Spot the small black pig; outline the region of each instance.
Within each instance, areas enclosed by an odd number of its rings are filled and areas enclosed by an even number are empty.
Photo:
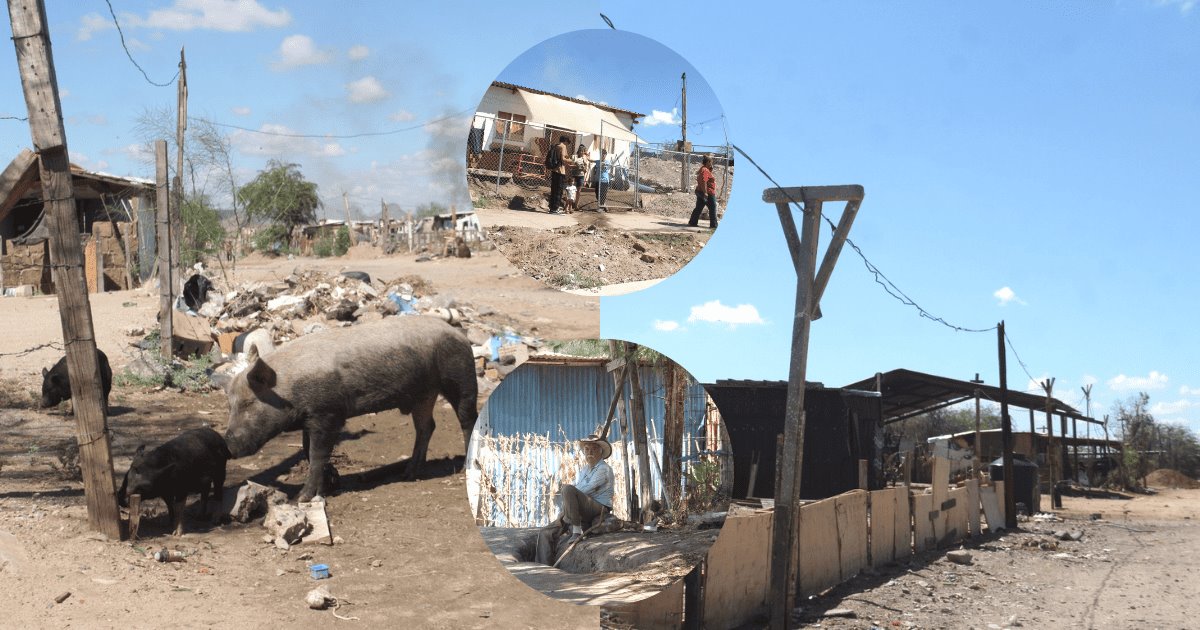
[[[53,407],[63,401],[71,398],[70,380],[65,356],[49,369],[43,368],[43,379],[41,404],[43,408]],[[106,411],[108,407],[108,398],[112,388],[112,371],[105,353],[97,349],[103,392],[103,401]]]
[[[167,506],[176,537],[182,534],[182,515],[188,494],[199,493],[201,497],[201,512],[207,516],[209,497],[215,497],[219,514],[227,461],[231,455],[222,436],[210,428],[205,427],[186,431],[147,453],[144,444],[138,447],[118,494],[118,502],[123,507],[128,507],[128,496],[138,494],[144,499],[162,498]]]

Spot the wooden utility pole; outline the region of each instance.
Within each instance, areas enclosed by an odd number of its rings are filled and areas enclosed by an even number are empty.
[[[115,493],[110,444],[92,316],[84,277],[79,222],[74,202],[69,157],[45,9],[43,0],[9,0],[8,4],[18,67],[27,107],[33,145],[39,157],[39,172],[49,229],[49,247],[52,272],[61,320],[89,521],[91,528],[115,540],[120,539],[120,524]]]
[[[638,462],[638,488],[640,500],[639,513],[647,507],[652,498],[651,472],[647,439],[647,423],[645,411],[643,394],[638,373],[636,358],[637,344],[625,342],[625,358],[628,363],[626,373],[630,383],[631,409],[630,423]]]
[[[170,216],[167,145],[166,140],[157,140],[155,144],[156,168],[156,184],[157,264],[159,279],[160,307],[159,311],[160,333],[160,353],[163,360],[169,362],[172,357],[174,287],[175,269],[170,263],[175,246],[172,235]]]
[[[381,227],[377,244],[381,249],[385,249],[390,236],[390,228],[388,220],[388,215],[386,202],[381,197],[381,216],[380,227]]]
[[[684,424],[684,415],[686,400],[687,376],[682,368],[673,362],[667,361],[664,367],[666,393],[663,438],[663,480],[664,492],[670,506],[674,508],[682,505],[682,488],[681,481],[682,475],[681,456],[683,448]]]
[[[1047,463],[1049,467],[1050,481],[1051,486],[1058,481],[1057,466],[1057,458],[1054,452],[1054,434],[1052,408],[1052,392],[1055,378],[1050,378],[1040,383],[1046,394],[1045,410],[1047,427],[1048,439],[1046,457]]]
[[[769,608],[771,629],[786,628],[793,607],[798,563],[802,552],[798,545],[798,522],[805,433],[805,380],[810,324],[818,317],[820,299],[864,195],[861,185],[765,189],[763,195],[764,202],[775,204],[797,277],[796,295],[783,440],[777,455],[772,547],[770,561]],[[846,201],[846,207],[819,269],[816,262],[822,206],[825,201]],[[791,204],[803,203],[803,221],[801,233],[797,234]]]
[[[347,229],[351,229],[351,219],[350,208],[348,200],[348,193],[345,191],[343,191],[343,201],[345,217],[345,221]]]
[[[1092,383],[1081,387],[1085,397],[1085,413],[1089,421],[1085,423],[1086,440],[1089,447],[1088,451],[1090,458],[1090,465],[1087,466],[1088,472],[1088,483],[1089,487],[1093,485],[1093,479],[1095,470],[1096,454],[1095,444],[1091,442],[1090,431],[1091,422],[1092,418],[1090,414],[1090,398]]]
[[[688,171],[690,164],[690,152],[686,137],[687,106],[686,95],[686,72],[681,75],[682,88],[681,89],[681,101],[682,105],[681,114],[681,139],[679,150],[682,153],[681,158],[681,191],[687,191],[689,186]]]
[[[186,63],[184,55],[184,50],[181,46],[177,90],[177,129],[176,140],[177,146],[176,173],[173,182],[174,189],[173,202],[170,207],[171,235],[172,247],[170,251],[170,264],[176,271],[175,279],[180,279],[187,273],[180,265],[181,244],[183,243],[181,232],[182,228],[181,214],[184,200],[183,173],[185,134],[187,126],[188,89],[186,75]]]
[[[1002,460],[1004,480],[1005,529],[1014,530],[1017,526],[1014,476],[1013,471],[1013,451],[1012,426],[1008,411],[1008,395],[1006,365],[1005,336],[1004,322],[1002,320],[998,325],[999,372],[1001,404],[1002,438]]]

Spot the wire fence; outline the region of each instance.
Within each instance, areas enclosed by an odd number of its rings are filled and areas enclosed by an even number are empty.
[[[544,164],[547,153],[562,137],[566,137],[572,161],[566,164],[567,172],[564,188],[574,185],[578,209],[587,210],[599,207],[630,210],[646,206],[643,196],[682,191],[691,192],[703,158],[708,155],[714,159],[713,174],[717,182],[717,199],[723,204],[727,200],[732,181],[733,151],[731,146],[690,145],[682,152],[676,143],[650,143],[628,129],[597,119],[592,133],[570,130],[553,124],[531,121],[517,114],[498,115],[478,113],[473,118],[467,141],[467,163],[469,176],[482,185],[491,185],[496,197],[510,197],[530,192],[548,196],[552,178]]]

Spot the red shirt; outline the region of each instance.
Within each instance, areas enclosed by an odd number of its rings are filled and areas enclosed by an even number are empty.
[[[709,168],[701,165],[697,177],[697,191],[703,190],[706,194],[715,195],[716,189],[715,178]]]

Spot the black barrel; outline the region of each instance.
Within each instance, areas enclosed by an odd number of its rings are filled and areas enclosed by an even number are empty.
[[[1013,454],[1013,483],[1015,502],[1025,503],[1027,513],[1031,514],[1036,510],[1037,501],[1038,466],[1019,454]],[[989,471],[992,481],[1006,481],[1004,477],[1003,458],[998,458],[990,464]]]

